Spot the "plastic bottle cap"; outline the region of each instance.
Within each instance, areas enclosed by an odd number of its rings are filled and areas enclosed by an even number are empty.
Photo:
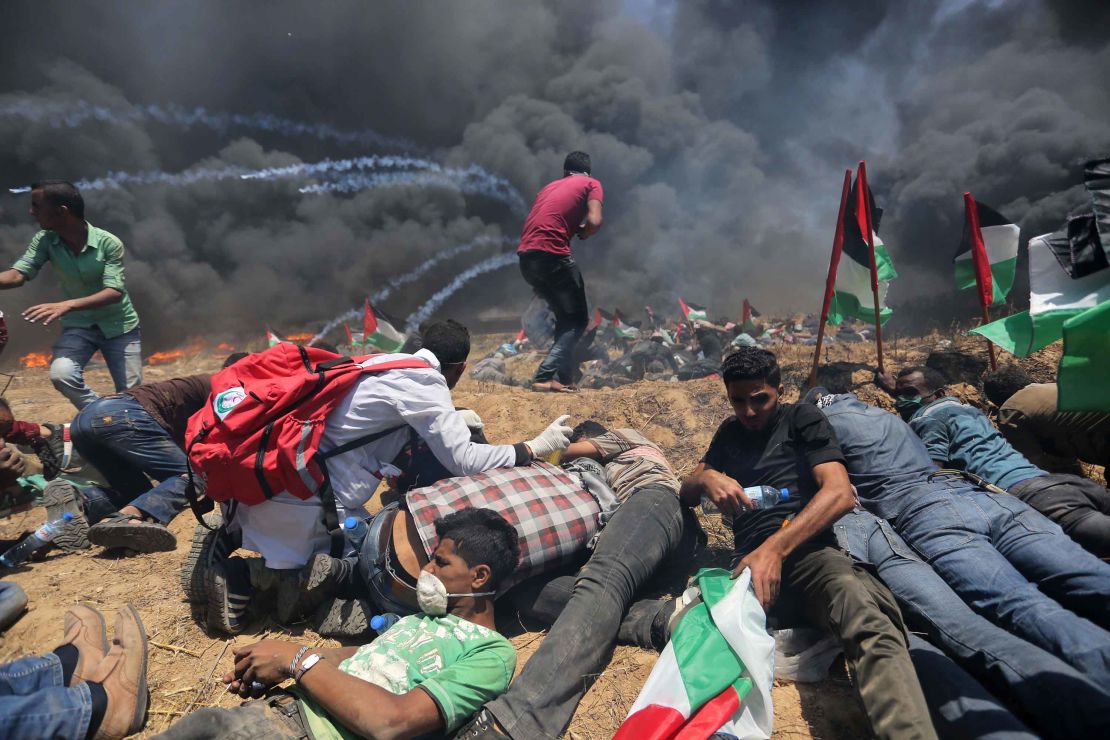
[[[376,615],[371,618],[370,623],[370,627],[374,630],[379,632],[386,622],[384,615]]]
[[[63,521],[69,522],[70,521],[74,518],[74,515],[70,512],[65,512],[63,515]]]
[[[350,516],[345,519],[343,527],[347,530],[352,530],[357,528],[359,522],[358,517]]]
[[[786,501],[789,497],[789,488],[781,488],[780,491],[780,501]]]

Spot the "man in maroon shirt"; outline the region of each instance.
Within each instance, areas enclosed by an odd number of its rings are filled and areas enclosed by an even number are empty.
[[[554,345],[535,373],[532,389],[543,391],[572,391],[574,350],[588,323],[588,311],[581,272],[571,256],[570,241],[573,234],[584,240],[597,232],[602,223],[603,190],[600,182],[590,176],[591,166],[589,154],[575,150],[566,156],[564,163],[564,176],[544,187],[537,196],[524,226],[518,250],[521,273],[536,294],[549,304],[556,317]]]

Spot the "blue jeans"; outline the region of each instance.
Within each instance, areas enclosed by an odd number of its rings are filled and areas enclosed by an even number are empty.
[[[519,255],[519,262],[522,275],[538,296],[548,303],[556,318],[554,343],[534,374],[534,382],[547,382],[553,379],[565,385],[574,384],[574,374],[573,360],[575,349],[589,321],[588,310],[581,272],[571,257],[557,255],[540,251],[528,251]]]
[[[1006,630],[1066,661],[1099,686],[1110,686],[1110,590],[1110,567],[1082,548],[1047,518],[1013,497],[979,491],[961,483],[923,483],[918,495],[893,522],[897,531],[974,610]]]
[[[50,379],[56,389],[81,410],[100,396],[86,385],[83,375],[84,367],[98,349],[104,358],[114,383],[116,393],[142,383],[141,330],[137,327],[119,337],[107,338],[99,328],[65,328],[53,347],[53,358],[50,368]]]
[[[84,739],[87,733],[92,716],[93,704],[88,686],[84,682],[72,687],[64,686],[62,666],[57,656],[51,653],[43,656],[26,657],[0,666],[0,737],[17,738],[33,738],[38,737]]]
[[[1046,737],[1082,737],[1100,729],[1110,733],[1110,694],[1064,661],[997,626],[973,611],[926,562],[922,561],[887,522],[859,509],[846,514],[832,526],[838,542],[855,559],[872,564],[898,601],[909,629],[924,633],[930,641],[940,647],[964,669],[1017,710]],[[940,682],[957,691],[943,704],[946,721],[959,724],[963,707],[978,706],[969,712],[981,717],[983,701],[959,687],[960,682],[947,678]],[[911,644],[911,653],[931,706],[935,705],[929,692],[934,681],[926,681],[914,651],[921,646]],[[938,724],[938,732],[943,738],[953,736]],[[993,708],[990,715],[1001,720],[1000,708]],[[940,660],[926,660],[928,665],[941,666]]]
[[[128,502],[165,525],[189,505],[185,492],[187,484],[187,459],[185,453],[172,439],[167,431],[134,399],[126,395],[98,398],[77,414],[70,427],[73,444],[80,454],[102,474],[116,494],[108,496],[116,502]],[[151,479],[159,481],[157,486],[152,487]]]

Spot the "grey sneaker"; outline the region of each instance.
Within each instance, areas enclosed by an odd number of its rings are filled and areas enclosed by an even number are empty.
[[[52,543],[67,552],[73,552],[89,548],[89,525],[83,510],[83,498],[75,485],[65,480],[53,480],[46,485],[43,494],[43,501],[47,511],[47,521],[54,521],[62,518],[65,513],[71,514],[73,518],[69,522],[62,525],[61,529],[55,537]]]
[[[371,604],[366,599],[341,599],[337,598],[323,604],[316,612],[315,619],[317,633],[324,637],[339,639],[362,638],[370,639],[377,634],[368,624],[375,613]]]
[[[288,623],[299,617],[312,614],[322,604],[329,599],[336,597],[351,579],[357,559],[334,558],[325,553],[319,553],[298,573],[296,578],[286,579],[279,583],[277,609],[278,622]]]

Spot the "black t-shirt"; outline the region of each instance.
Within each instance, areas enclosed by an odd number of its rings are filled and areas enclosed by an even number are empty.
[[[794,516],[812,499],[818,488],[811,469],[817,465],[833,461],[844,462],[844,457],[830,423],[817,407],[809,404],[783,404],[762,432],[753,432],[746,429],[733,416],[721,424],[702,460],[706,465],[736,480],[744,487],[768,485],[777,489],[788,488],[790,496],[787,501],[768,508],[742,513],[734,519],[735,546],[738,554],[745,555],[755,549],[782,526],[783,521]],[[818,542],[835,543],[831,531],[827,529],[812,540]]]

